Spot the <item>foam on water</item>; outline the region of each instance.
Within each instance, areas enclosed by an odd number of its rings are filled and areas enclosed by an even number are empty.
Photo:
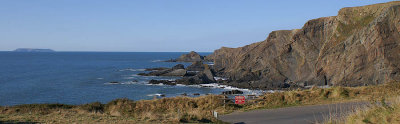
[[[157,96],[159,97],[163,94],[156,93],[154,94],[149,94],[146,96]]]
[[[137,71],[145,71],[145,69],[136,69],[129,68],[125,69],[118,70],[120,71],[134,71],[132,72]]]
[[[225,81],[223,80],[228,80],[228,78],[218,77],[214,77],[215,80],[222,80]]]
[[[150,62],[162,62],[164,60],[153,60]]]

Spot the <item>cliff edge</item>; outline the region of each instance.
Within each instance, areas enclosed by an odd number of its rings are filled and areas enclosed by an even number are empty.
[[[228,48],[224,47],[215,51],[206,58],[214,60],[214,68],[220,76],[230,78],[228,84],[236,86],[257,89],[264,89],[285,88],[295,85],[299,86],[316,85],[335,85],[356,86],[374,84],[380,84],[392,81],[400,81],[400,1],[358,7],[344,8],[339,11],[337,16],[319,18],[308,21],[301,29],[275,31],[271,32],[266,40],[237,48]]]

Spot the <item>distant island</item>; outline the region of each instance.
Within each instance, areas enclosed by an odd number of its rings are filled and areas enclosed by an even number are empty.
[[[19,48],[13,51],[16,52],[56,52],[54,50],[50,49],[43,49],[29,48]]]

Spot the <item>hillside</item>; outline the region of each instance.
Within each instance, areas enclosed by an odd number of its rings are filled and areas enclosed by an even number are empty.
[[[357,86],[383,83],[400,80],[400,32],[400,1],[358,7],[344,8],[339,11],[337,16],[317,18],[309,21],[300,29],[272,31],[266,40],[237,48],[228,48],[224,47],[215,51],[212,55],[206,57],[214,61],[214,69],[218,72],[219,76],[230,78],[228,84],[241,87],[260,89],[265,89],[284,88],[292,86],[325,85]]]

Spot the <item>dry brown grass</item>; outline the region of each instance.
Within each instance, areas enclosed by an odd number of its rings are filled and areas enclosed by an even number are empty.
[[[383,99],[374,102],[367,106],[361,107],[360,107],[349,113],[336,117],[331,116],[324,122],[327,124],[399,124],[400,122],[400,96],[396,96],[398,97],[392,97],[396,99],[391,99],[387,100]]]
[[[352,101],[372,101],[383,98],[391,98],[389,97],[400,95],[400,82],[391,82],[386,84],[370,86],[354,87],[340,87],[322,88],[318,88],[314,87],[310,89],[302,90],[296,90],[281,92],[269,93],[262,96],[258,99],[250,102],[253,104],[248,104],[243,106],[242,110],[263,109],[277,108],[284,107],[304,105],[327,104],[343,102]]]
[[[337,116],[332,116],[327,118],[325,123],[332,124],[340,124],[344,123],[357,124],[364,124],[362,123],[369,124],[396,124],[400,123],[400,82],[392,82],[387,84],[376,86],[364,87],[359,91],[361,95],[364,100],[369,101],[370,105],[362,107],[357,108],[352,112]]]
[[[186,97],[179,97],[148,100],[133,101],[128,99],[116,99],[106,104],[102,104],[97,102],[88,104],[78,105],[50,104],[38,104],[20,105],[9,107],[0,107],[0,122],[34,122],[57,123],[71,123],[75,122],[80,123],[178,123],[182,122],[209,123],[207,122],[223,123],[212,117],[211,111],[215,110],[220,113],[228,113],[239,110],[242,111],[257,109],[266,109],[293,106],[320,104],[325,104],[339,102],[359,100],[368,100],[375,103],[381,99],[386,99],[400,95],[400,82],[392,82],[386,84],[374,86],[352,87],[346,87],[318,88],[314,87],[310,89],[279,92],[265,94],[254,100],[248,101],[243,105],[228,104],[224,106],[222,101],[223,96],[219,95],[209,95],[196,98]]]
[[[390,104],[388,104],[383,101],[379,104],[375,104],[365,109],[360,109],[356,110],[353,114],[351,114],[345,118],[345,123],[354,124],[366,123],[367,124],[399,124],[400,122],[400,99],[396,99],[398,100],[393,101],[392,100]]]
[[[168,123],[191,122],[196,122],[194,123],[202,122],[206,123],[211,122],[219,123],[219,121],[212,117],[211,111],[214,110],[221,109],[222,104],[221,100],[222,96],[214,95],[210,95],[206,96],[202,96],[197,98],[183,97],[166,98],[153,100],[148,100],[134,101],[127,99],[116,99],[106,104],[102,104],[98,102],[81,105],[48,104],[36,104],[20,105],[9,107],[0,107],[0,122],[29,122],[52,123],[70,123],[74,122],[83,123]]]

